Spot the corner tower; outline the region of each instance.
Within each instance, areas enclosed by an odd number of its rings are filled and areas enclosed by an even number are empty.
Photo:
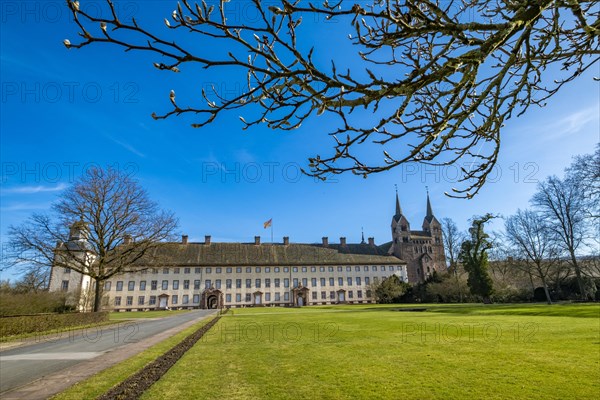
[[[403,243],[410,243],[410,224],[406,217],[403,215],[399,199],[397,187],[396,186],[395,213],[392,219],[391,225],[393,244],[392,251],[395,256],[402,259],[406,259],[407,254],[403,250]]]

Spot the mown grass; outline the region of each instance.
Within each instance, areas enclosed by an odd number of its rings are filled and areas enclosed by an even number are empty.
[[[188,328],[130,358],[104,370],[93,376],[74,385],[65,391],[50,398],[53,400],[75,400],[96,398],[138,371],[164,353],[179,343],[188,336],[210,321],[213,318],[207,318]]]
[[[272,308],[237,309],[226,316],[160,380],[145,393],[144,399],[165,398],[253,399],[258,398],[354,399],[360,398],[457,399],[471,398],[502,399],[541,398],[548,399],[595,399],[600,388],[600,332],[599,305],[573,304],[572,305],[460,306],[421,305],[429,310],[424,312],[398,311],[415,305],[309,307],[298,309]]]
[[[109,315],[110,320],[115,321],[130,319],[160,318],[164,317],[168,317],[183,313],[189,312],[191,310],[181,310],[173,311],[161,310],[159,311],[133,312],[111,312]]]

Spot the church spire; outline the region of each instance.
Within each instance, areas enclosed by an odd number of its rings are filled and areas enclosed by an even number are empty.
[[[433,214],[430,200],[428,188],[426,185],[427,197],[427,209],[426,218],[431,221],[432,217],[433,219]]]
[[[396,204],[395,217],[397,221],[402,214],[402,211],[400,205],[398,194],[397,184],[396,186],[395,184],[396,198]]]

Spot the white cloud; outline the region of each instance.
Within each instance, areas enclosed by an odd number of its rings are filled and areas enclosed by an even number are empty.
[[[597,122],[600,118],[600,104],[596,104],[589,107],[558,118],[557,120],[545,125],[541,126],[539,130],[545,132],[545,136],[546,140],[555,140],[564,136],[571,135],[581,132],[585,129],[587,125],[593,122]]]
[[[26,211],[35,210],[50,209],[50,203],[34,203],[22,202],[20,203],[16,203],[6,206],[0,207],[0,211],[5,212],[9,212]]]
[[[112,141],[121,146],[132,153],[140,157],[145,158],[146,158],[146,155],[138,150],[136,148],[129,144],[110,137],[109,137]]]
[[[67,188],[68,185],[64,183],[61,183],[55,186],[45,186],[41,185],[35,186],[23,186],[10,188],[2,190],[2,194],[34,194],[48,192],[52,192],[61,191]]]

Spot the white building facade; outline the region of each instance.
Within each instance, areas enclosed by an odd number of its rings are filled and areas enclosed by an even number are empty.
[[[138,311],[158,309],[178,309],[265,306],[304,306],[309,305],[374,303],[370,285],[394,275],[403,281],[407,281],[406,263],[394,256],[381,254],[371,237],[368,243],[346,244],[345,238],[341,238],[339,244],[330,245],[325,237],[321,244],[294,244],[286,237],[282,243],[260,243],[260,237],[255,237],[254,243],[212,243],[209,235],[203,243],[189,243],[185,235],[180,243],[170,243],[164,247],[163,265],[150,267],[140,266],[132,272],[115,275],[104,283],[102,309],[120,311]],[[84,294],[91,284],[89,278],[67,268],[53,268],[51,280],[51,290],[78,291]]]

